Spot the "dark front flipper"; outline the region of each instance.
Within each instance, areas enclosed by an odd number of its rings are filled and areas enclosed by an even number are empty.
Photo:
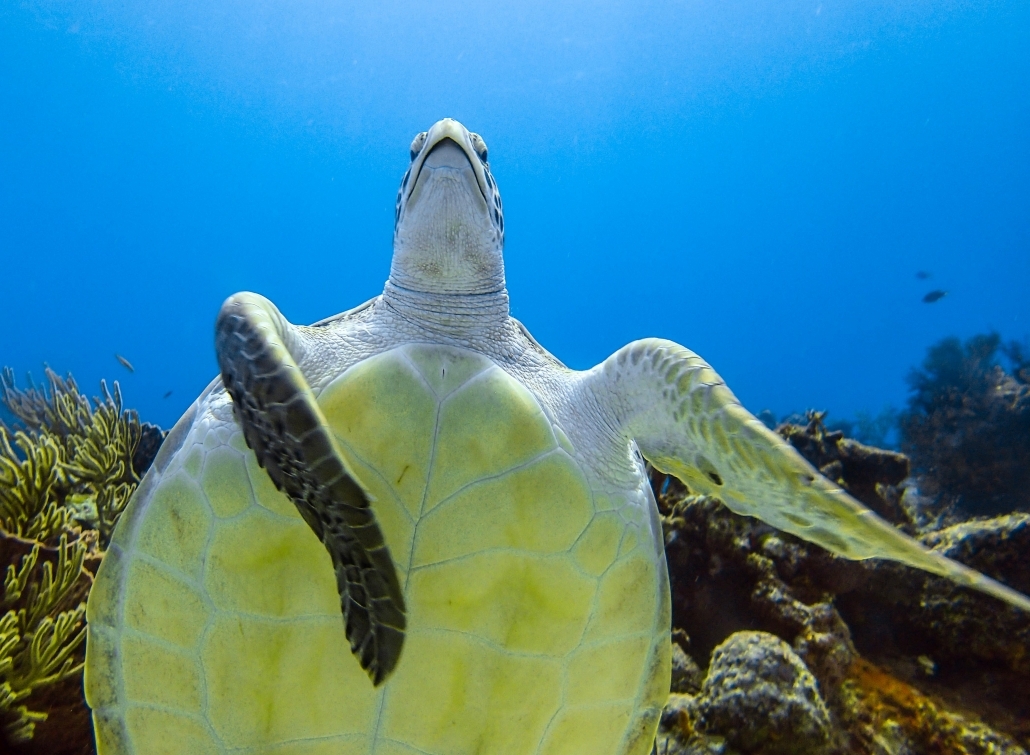
[[[323,414],[293,355],[299,349],[296,331],[270,302],[257,294],[242,293],[229,298],[222,307],[216,323],[216,350],[224,385],[231,396],[247,442],[278,489],[285,492],[330,553],[335,570],[347,635],[353,652],[376,686],[396,667],[404,641],[405,609],[397,574],[368,497],[351,474]]]

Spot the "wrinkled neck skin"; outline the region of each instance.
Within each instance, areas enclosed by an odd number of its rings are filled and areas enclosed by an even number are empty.
[[[380,300],[394,313],[418,328],[430,334],[449,336],[460,341],[469,340],[476,341],[478,336],[489,333],[496,333],[505,329],[509,318],[509,303],[507,291],[503,288],[499,291],[481,294],[420,292],[395,285],[391,276]]]
[[[486,202],[475,183],[462,175],[462,169],[445,163],[435,168],[428,164],[419,177],[395,230],[393,259],[390,276],[382,297],[383,302],[401,316],[437,333],[459,336],[464,333],[495,330],[508,318],[509,308],[500,238],[491,221]]]

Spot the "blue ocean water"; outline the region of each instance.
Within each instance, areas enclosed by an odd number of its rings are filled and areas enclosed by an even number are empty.
[[[550,351],[574,368],[588,368],[631,339],[656,335],[680,341],[710,361],[749,408],[783,413],[817,406],[840,418],[906,401],[905,374],[940,337],[994,330],[1017,339],[1030,332],[1030,10],[1021,0],[607,2],[520,0],[487,3],[189,0],[28,0],[0,4],[0,363],[39,376],[44,361],[92,391],[101,377],[116,378],[143,418],[169,427],[214,375],[213,320],[223,298],[238,290],[268,295],[292,322],[311,322],[378,295],[389,271],[394,200],[412,135],[448,115],[483,134],[505,202],[508,282],[514,313]],[[949,293],[933,305],[921,300],[935,288]],[[135,365],[131,374],[114,358],[117,352]]]

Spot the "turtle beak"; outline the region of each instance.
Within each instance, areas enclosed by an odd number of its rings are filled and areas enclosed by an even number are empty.
[[[488,184],[484,167],[473,147],[469,133],[462,124],[453,119],[445,118],[434,124],[428,132],[425,144],[410,168],[413,179],[409,184],[409,193],[405,200],[409,203],[416,202],[425,179],[429,174],[437,170],[445,170],[449,172],[466,173],[466,178],[470,184],[474,183],[487,207],[489,205],[488,194]]]

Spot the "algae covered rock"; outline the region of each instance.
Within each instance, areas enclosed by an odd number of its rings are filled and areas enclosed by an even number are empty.
[[[1026,683],[1030,644],[1030,616],[958,587],[943,579],[888,562],[847,562],[751,519],[733,514],[715,499],[693,496],[656,475],[659,505],[663,512],[674,598],[674,624],[690,635],[689,652],[702,667],[710,652],[736,632],[758,629],[786,640],[814,677],[831,715],[833,747],[855,755],[966,753],[1021,753],[1030,742],[1030,687]],[[1015,514],[988,520],[976,520],[922,535],[924,543],[1022,590],[1030,589],[1030,515]],[[700,697],[673,694],[665,715],[658,753],[741,752],[738,745],[731,745],[714,729],[698,730]],[[945,740],[956,750],[936,746]]]
[[[841,686],[836,702],[836,712],[841,725],[848,731],[848,753],[866,753],[878,755],[1027,755],[1026,750],[1013,738],[972,717],[951,710],[939,700],[928,696],[866,660],[860,659],[854,666],[850,678]]]
[[[1030,674],[1030,615],[969,594],[937,579],[924,579],[915,601],[909,601],[907,615],[933,638],[935,658],[974,658],[982,662],[999,662],[1018,674]],[[923,538],[926,544],[944,554],[1004,581],[1019,590],[1030,591],[1030,514],[1018,513],[982,520],[976,520],[952,526],[930,534]],[[1024,685],[1022,695],[1030,704],[1030,695]]]
[[[704,673],[693,658],[684,651],[679,644],[674,642],[672,646],[672,675],[671,692],[676,693],[696,693],[700,690],[704,677]]]
[[[663,512],[673,596],[673,621],[691,637],[691,653],[699,663],[734,632],[752,630],[770,632],[789,642],[824,687],[839,683],[856,655],[849,630],[828,596],[852,590],[867,577],[862,564],[838,558],[815,546],[779,532],[757,520],[732,513],[718,499],[690,495],[661,480],[658,501]]]
[[[825,752],[830,735],[830,717],[815,679],[803,662],[784,641],[768,633],[747,631],[734,633],[714,651],[709,670],[698,699],[698,726],[707,733],[720,735],[741,752],[802,755]]]
[[[775,430],[824,475],[838,484],[882,517],[895,524],[909,524],[907,514],[901,504],[902,493],[899,486],[909,476],[910,468],[909,458],[900,453],[867,445],[846,437],[841,430],[830,430],[825,425],[826,412],[809,411],[806,415],[807,424],[782,423]]]
[[[1030,670],[1030,615],[958,589],[941,579],[882,563],[868,566],[870,579],[863,589],[837,600],[841,611],[848,622],[863,653],[875,658],[924,656],[934,659],[934,669],[926,680],[979,678],[976,684],[962,681],[963,697],[976,706],[986,704],[1008,710],[1014,719],[1024,721],[1019,730],[1030,734],[1030,685],[1025,681]],[[922,542],[953,558],[1024,591],[1030,588],[1030,515],[1019,513],[959,524],[923,535]]]

